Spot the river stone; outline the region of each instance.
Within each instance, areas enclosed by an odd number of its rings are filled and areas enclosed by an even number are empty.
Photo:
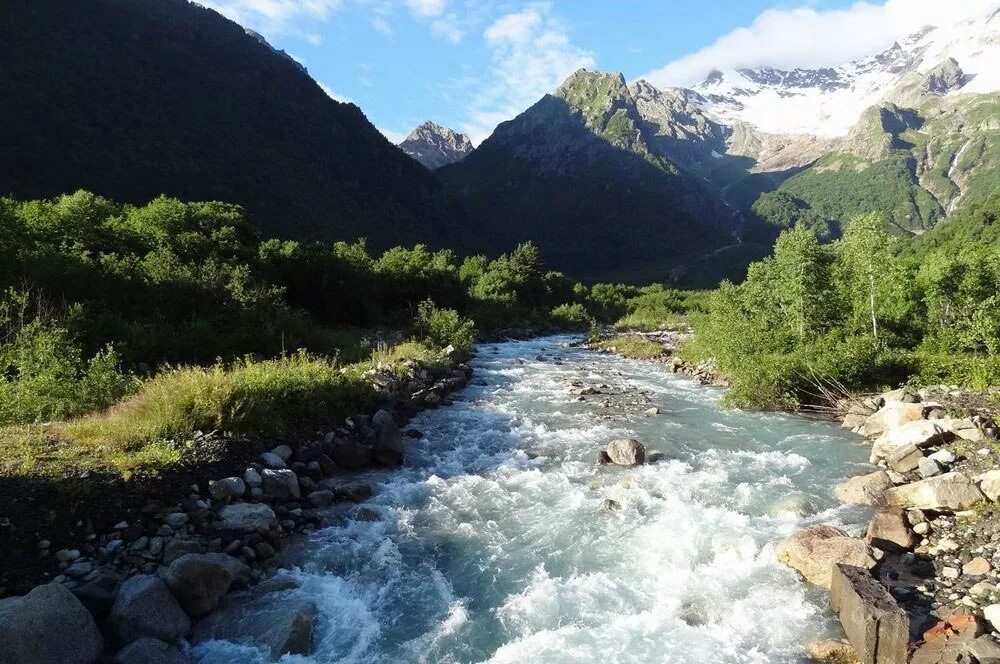
[[[293,451],[290,446],[284,444],[276,446],[272,451],[271,449],[271,453],[282,459],[283,462],[287,463],[293,456]]]
[[[825,639],[807,643],[806,648],[807,655],[814,661],[823,664],[856,664],[858,661],[852,646],[848,642],[837,639]]]
[[[264,496],[270,498],[281,500],[294,499],[296,500],[301,498],[301,493],[298,478],[294,471],[286,469],[265,469],[262,473]]]
[[[396,467],[402,465],[404,456],[404,448],[403,439],[399,428],[387,411],[382,410],[378,412],[373,420],[376,431],[376,437],[374,449],[374,459],[377,464],[388,467]]]
[[[318,607],[311,601],[283,597],[284,593],[267,593],[249,601],[228,601],[223,607],[201,620],[195,627],[192,640],[196,643],[217,639],[260,645],[268,648],[272,659],[277,660],[286,654],[307,655],[311,653],[314,622],[318,614]]]
[[[100,656],[103,645],[102,636],[92,616],[76,597],[60,583],[50,583],[34,588],[25,595],[0,600],[0,662],[7,664],[91,664]]]
[[[976,660],[980,664],[1000,664],[1000,646],[992,636],[987,635],[983,635],[974,639],[968,646],[968,651]]]
[[[273,510],[265,504],[236,503],[224,507],[219,511],[218,515],[222,521],[222,528],[248,532],[266,530],[277,524],[277,518]]]
[[[890,469],[899,473],[906,473],[917,469],[920,461],[923,457],[923,452],[916,445],[908,444],[897,448],[890,452],[886,457],[886,461]]]
[[[965,509],[984,499],[984,495],[968,477],[959,472],[950,472],[938,476],[894,487],[885,492],[885,498],[889,505],[906,509],[939,510],[960,510]]]
[[[270,469],[282,469],[286,468],[285,461],[279,456],[271,452],[265,452],[260,455],[261,462]]]
[[[888,458],[895,450],[910,445],[922,448],[946,443],[954,439],[955,435],[941,420],[924,420],[920,419],[903,424],[896,428],[890,429],[877,437],[873,445],[871,456],[875,459]]]
[[[113,660],[114,664],[186,664],[190,662],[189,658],[175,646],[160,640],[148,637],[142,637],[127,646],[118,653]]]
[[[162,577],[188,615],[195,617],[203,616],[215,609],[238,575],[249,577],[250,569],[241,562],[223,553],[211,553],[209,554],[187,554],[176,560],[161,572]]]
[[[244,471],[243,479],[246,485],[251,488],[258,488],[262,486],[262,477],[256,468],[250,467]]]
[[[1000,470],[993,469],[982,474],[978,477],[980,489],[990,501],[997,501],[1000,497]]]
[[[325,489],[321,489],[312,492],[306,497],[311,507],[318,508],[327,507],[335,502],[335,495],[332,490]]]
[[[122,581],[122,576],[111,568],[99,568],[96,573],[72,588],[71,591],[97,621],[106,618],[113,605]]]
[[[145,636],[150,636],[167,642],[173,642],[186,636],[191,626],[190,620],[164,581],[156,576],[148,575],[137,575],[126,580],[121,587],[109,617],[109,629],[123,646]]]
[[[885,491],[892,487],[893,483],[885,471],[880,470],[869,474],[854,477],[834,488],[838,499],[845,503],[861,505],[877,505],[883,503]]]
[[[890,402],[868,418],[860,428],[859,433],[866,438],[873,438],[881,435],[887,431],[899,428],[906,423],[923,419],[923,406],[919,404],[913,404],[898,402]]]
[[[866,664],[907,664],[909,633],[909,621],[906,614],[887,590],[872,577],[869,571],[863,568],[844,564],[838,564],[833,567],[830,599],[832,608],[839,617],[845,633],[860,661]]]
[[[221,480],[209,482],[209,494],[214,500],[221,501],[226,501],[242,497],[246,489],[245,483],[243,479],[236,477],[229,477]]]
[[[779,561],[795,569],[809,582],[829,589],[834,563],[842,563],[869,569],[875,565],[882,556],[881,552],[873,548],[863,539],[850,537],[846,532],[831,526],[820,525],[807,528],[780,542],[776,548],[776,554]]]
[[[645,463],[645,448],[642,443],[634,439],[629,438],[627,439],[618,439],[611,442],[607,445],[606,452],[612,463],[617,465],[628,466],[640,465]]]
[[[920,540],[911,529],[905,515],[898,509],[885,509],[875,513],[870,521],[866,536],[867,540],[874,546],[884,551],[895,552],[912,549]]]
[[[943,471],[941,465],[933,459],[929,457],[924,457],[918,461],[918,474],[925,479],[940,475]]]
[[[981,556],[978,556],[973,558],[962,566],[962,573],[967,576],[986,576],[992,569],[990,562],[985,558]]]
[[[338,468],[346,470],[357,470],[370,467],[374,462],[374,448],[357,440],[349,439],[336,439],[327,446],[328,453]]]

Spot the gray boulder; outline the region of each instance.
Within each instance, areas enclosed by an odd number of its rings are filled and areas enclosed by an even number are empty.
[[[851,537],[845,532],[835,527],[820,525],[807,528],[778,543],[775,550],[778,560],[796,570],[809,582],[825,588],[830,588],[832,571],[835,564],[842,563],[869,569],[875,566],[882,556],[881,552],[871,547],[865,540]]]
[[[109,617],[109,629],[119,642],[124,645],[135,641],[144,636],[149,636],[168,642],[173,642],[186,636],[191,626],[190,620],[164,581],[152,575],[136,575],[123,582]]]
[[[617,465],[628,466],[640,465],[645,463],[645,446],[637,440],[629,438],[627,439],[618,439],[611,442],[607,445],[606,452],[612,463]]]
[[[102,636],[92,616],[76,597],[61,584],[51,583],[34,588],[23,597],[12,597],[0,600],[0,662],[7,664],[91,664],[100,656],[103,645]]]
[[[381,409],[373,417],[372,424],[376,433],[374,452],[375,462],[380,465],[390,467],[402,466],[404,450],[403,439],[399,428],[389,412]]]
[[[877,505],[883,503],[885,491],[892,487],[893,483],[886,472],[880,470],[869,474],[853,477],[835,488],[835,493],[841,501],[849,504],[866,505]]]
[[[209,640],[219,639],[262,646],[268,649],[272,658],[276,660],[286,654],[307,655],[311,653],[314,623],[318,614],[317,606],[311,601],[284,597],[284,593],[258,594],[258,598],[236,598],[202,620],[196,625],[193,635],[193,642],[197,643]]]
[[[885,496],[888,505],[909,509],[934,510],[963,510],[986,498],[978,487],[966,476],[959,472],[950,472],[938,476],[894,487],[886,491]]]
[[[910,422],[923,419],[923,406],[918,403],[906,403],[895,401],[889,403],[869,417],[860,428],[859,433],[866,438],[871,438],[879,436],[888,431],[896,429]]]
[[[122,581],[122,576],[117,572],[108,568],[98,568],[97,574],[73,587],[71,591],[90,612],[96,620],[100,621],[106,618],[115,600]]]
[[[212,554],[187,554],[176,560],[161,572],[161,576],[175,596],[183,609],[192,617],[199,617],[207,614],[216,608],[224,595],[228,592],[236,577],[237,565],[245,569],[244,576],[248,576],[250,572],[249,568],[241,562],[223,553]]]
[[[209,493],[214,500],[221,501],[226,501],[242,497],[246,490],[246,485],[243,479],[236,477],[229,477],[221,480],[209,482]]]
[[[277,518],[273,510],[268,506],[263,504],[238,503],[223,507],[218,514],[222,522],[222,528],[238,531],[249,532],[266,530],[277,524]]]
[[[874,546],[884,551],[895,552],[912,549],[918,543],[920,538],[912,531],[905,515],[899,509],[884,509],[875,513],[870,521],[866,539]]]
[[[282,500],[302,498],[297,475],[293,471],[285,469],[264,469],[262,475],[264,496],[270,498]]]
[[[895,449],[886,456],[886,462],[891,470],[901,473],[905,473],[916,470],[923,456],[922,450],[913,444],[906,444]]]
[[[115,664],[186,664],[190,662],[189,658],[174,645],[149,637],[142,637],[127,646],[118,653],[113,660]]]

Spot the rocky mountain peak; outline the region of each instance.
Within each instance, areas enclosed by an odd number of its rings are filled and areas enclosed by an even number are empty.
[[[415,128],[399,145],[403,151],[429,169],[433,170],[458,161],[462,159],[474,150],[468,137],[449,128],[440,125],[431,121],[426,121]]]

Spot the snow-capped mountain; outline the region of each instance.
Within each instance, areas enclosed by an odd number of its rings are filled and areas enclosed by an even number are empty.
[[[428,121],[423,123],[414,129],[399,145],[402,150],[429,169],[433,170],[458,161],[468,155],[474,149],[468,137],[449,128]]]
[[[693,90],[702,97],[698,104],[711,117],[728,125],[742,120],[765,132],[807,134],[828,137],[845,136],[865,109],[886,100],[901,85],[927,74],[949,60],[954,60],[963,76],[934,91],[939,94],[982,93],[1000,90],[1000,10],[988,16],[946,27],[926,27],[878,54],[835,67],[785,70],[764,67],[712,72]]]

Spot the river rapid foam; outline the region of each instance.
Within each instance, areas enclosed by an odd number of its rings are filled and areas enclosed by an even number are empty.
[[[788,415],[721,410],[717,405],[721,390],[699,386],[660,367],[559,345],[566,337],[480,346],[473,381],[454,405],[423,413],[410,424],[425,435],[409,444],[405,468],[366,475],[377,491],[367,507],[382,517],[376,521],[357,519],[358,506],[338,506],[333,522],[288,552],[293,568],[280,574],[299,582],[287,597],[312,599],[320,609],[311,657],[285,655],[285,663],[438,663],[805,662],[803,643],[825,635],[834,626],[824,594],[799,582],[794,572],[775,561],[774,542],[814,522],[836,524],[856,532],[866,518],[864,510],[838,505],[831,489],[866,461],[867,449],[835,425]],[[615,437],[637,437],[662,459],[637,468],[600,467],[596,452]],[[247,645],[210,641],[193,651],[202,664],[269,661],[262,651]],[[625,395],[631,407],[604,407],[602,394],[580,398],[571,392],[573,380]],[[659,416],[642,415],[649,406],[659,407]]]

